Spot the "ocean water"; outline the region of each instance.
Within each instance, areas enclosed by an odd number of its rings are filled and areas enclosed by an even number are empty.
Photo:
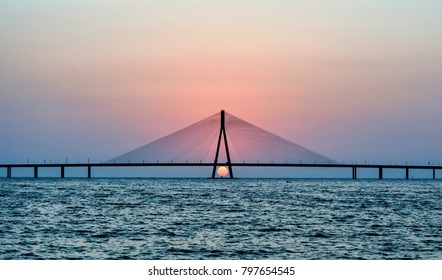
[[[442,182],[429,180],[298,180],[248,179],[228,180],[182,179],[0,179],[0,259],[308,259],[442,259]]]

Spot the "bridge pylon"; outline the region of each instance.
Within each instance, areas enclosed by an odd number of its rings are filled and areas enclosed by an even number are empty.
[[[217,166],[220,165],[225,165],[223,164],[218,164],[218,159],[221,142],[221,139],[223,136],[224,140],[225,149],[226,151],[227,161],[226,165],[228,166],[230,179],[233,179],[233,173],[230,156],[225,126],[225,111],[221,109],[221,116],[220,129],[217,146],[216,154],[213,167],[212,178],[215,178],[216,170]]]

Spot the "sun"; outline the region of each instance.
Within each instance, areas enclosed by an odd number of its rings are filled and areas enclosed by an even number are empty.
[[[224,177],[228,175],[229,173],[229,171],[227,167],[223,166],[222,166],[217,169],[217,173],[220,177]]]

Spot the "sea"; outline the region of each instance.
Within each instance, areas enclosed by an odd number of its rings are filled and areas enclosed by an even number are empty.
[[[442,180],[391,180],[257,179],[216,180],[204,179],[0,179],[0,260],[69,259],[97,259],[102,260],[125,259],[149,260],[180,259],[200,260],[249,259],[255,260],[270,259],[323,260],[358,259],[378,260],[393,259],[442,259]]]

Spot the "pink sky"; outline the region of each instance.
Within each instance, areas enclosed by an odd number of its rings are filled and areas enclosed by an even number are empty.
[[[229,112],[292,141],[339,161],[441,161],[442,153],[440,124],[442,97],[442,3],[438,1],[396,1],[311,1],[62,1],[3,1],[0,5],[0,124],[1,133],[0,161],[25,161],[27,157],[38,161],[44,158],[84,160],[89,157],[97,161],[103,161],[147,143],[224,109]]]

